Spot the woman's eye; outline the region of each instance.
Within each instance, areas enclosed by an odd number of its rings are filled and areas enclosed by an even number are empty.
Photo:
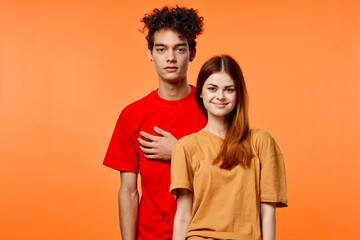
[[[235,91],[234,89],[226,89],[227,92],[231,93]]]
[[[214,91],[217,90],[213,87],[209,87],[208,90],[210,91]]]

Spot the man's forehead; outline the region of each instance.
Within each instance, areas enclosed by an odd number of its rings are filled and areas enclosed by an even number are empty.
[[[154,44],[175,45],[177,45],[182,44],[180,45],[186,44],[187,46],[187,39],[182,34],[177,31],[170,29],[160,29],[154,33]]]

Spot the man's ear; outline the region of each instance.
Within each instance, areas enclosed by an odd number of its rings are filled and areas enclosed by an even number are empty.
[[[189,59],[190,62],[193,61],[196,55],[196,48],[195,48],[191,51]]]
[[[153,61],[152,51],[148,48],[147,50],[147,54],[150,61]]]

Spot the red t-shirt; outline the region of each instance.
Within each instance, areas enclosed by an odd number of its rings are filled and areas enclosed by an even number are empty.
[[[176,210],[176,201],[173,196],[169,193],[170,183],[170,162],[155,160],[149,160],[145,158],[139,147],[138,139],[140,130],[154,135],[158,135],[154,131],[155,126],[171,133],[175,138],[179,139],[186,135],[196,132],[205,126],[207,120],[201,113],[196,103],[195,96],[195,88],[193,87],[191,93],[183,99],[172,101],[165,100],[159,97],[156,90],[152,91],[149,95],[129,105],[122,111],[118,120],[105,157],[104,164],[117,170],[137,173],[140,171],[141,177],[142,197],[140,201],[138,221],[137,239],[154,240],[161,240],[172,239],[173,220]]]

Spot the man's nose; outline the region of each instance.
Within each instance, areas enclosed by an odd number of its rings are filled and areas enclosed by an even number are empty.
[[[167,61],[170,62],[176,62],[176,58],[175,54],[173,50],[169,50],[171,51],[168,51]]]

